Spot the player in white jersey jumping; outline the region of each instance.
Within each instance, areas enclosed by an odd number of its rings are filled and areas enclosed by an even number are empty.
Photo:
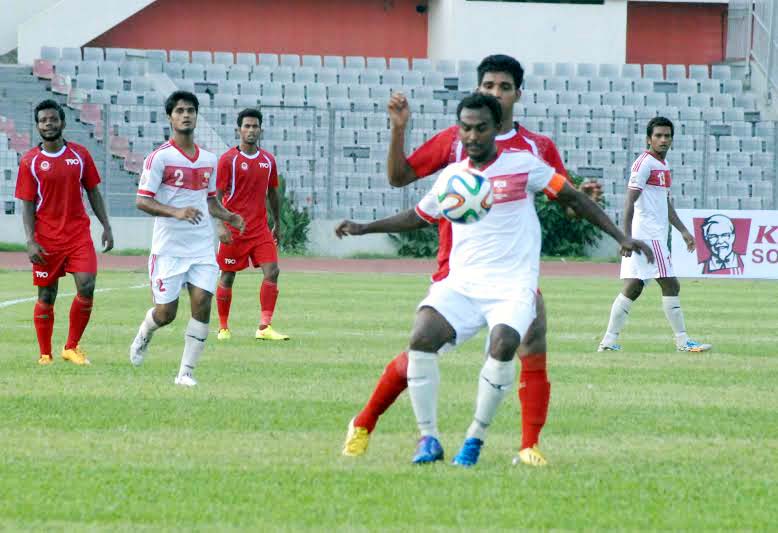
[[[211,216],[224,221],[243,232],[244,222],[240,216],[225,209],[216,199],[217,159],[215,155],[200,148],[193,140],[199,106],[198,100],[194,94],[184,91],[176,91],[167,98],[165,106],[172,133],[170,140],[159,147],[146,158],[137,196],[136,205],[139,209],[155,217],[151,254],[149,261],[149,273],[155,306],[148,311],[130,348],[130,361],[135,366],[142,364],[154,331],[173,321],[176,315],[180,290],[187,283],[191,305],[191,317],[185,331],[185,345],[179,371],[174,384],[186,386],[197,385],[192,373],[202,353],[208,333],[212,295],[215,291],[219,270],[216,262],[214,232]]]
[[[678,216],[672,205],[669,192],[672,182],[672,171],[666,160],[666,155],[672,145],[674,126],[668,118],[656,117],[649,121],[646,132],[648,149],[638,157],[632,166],[624,212],[624,231],[626,235],[643,241],[652,247],[656,260],[652,265],[642,257],[634,255],[622,258],[620,277],[624,280],[623,288],[613,303],[607,330],[598,348],[598,352],[622,350],[616,341],[627,320],[632,304],[641,294],[647,280],[656,279],[662,291],[662,306],[675,335],[677,351],[703,352],[711,349],[711,345],[699,343],[689,339],[679,298],[680,284],[673,271],[670,251],[667,246],[669,223],[680,232],[690,252],[695,249],[695,240]]]
[[[516,374],[514,357],[519,344],[536,314],[535,301],[538,282],[541,241],[540,225],[534,206],[534,193],[542,191],[601,228],[619,242],[625,255],[639,250],[651,259],[651,250],[645,244],[625,237],[598,206],[583,193],[573,188],[564,177],[527,150],[497,149],[495,140],[502,121],[500,104],[494,96],[476,93],[464,98],[457,108],[459,135],[469,158],[453,165],[478,168],[492,182],[495,202],[489,216],[472,225],[453,224],[449,275],[431,286],[428,295],[419,305],[409,344],[407,377],[409,393],[421,435],[412,462],[419,464],[443,460],[443,450],[438,438],[437,415],[437,394],[439,382],[438,352],[448,344],[461,344],[473,336],[485,325],[490,329],[488,355],[480,374],[474,419],[467,431],[463,446],[453,461],[456,465],[471,466],[477,463],[486,432],[505,394],[512,389]],[[412,230],[437,221],[440,217],[435,192],[440,185],[436,183],[413,210],[364,225],[345,220],[336,230],[337,236]]]

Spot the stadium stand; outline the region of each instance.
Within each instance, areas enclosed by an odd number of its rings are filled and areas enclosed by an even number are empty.
[[[463,92],[476,86],[475,62],[397,58],[196,51],[42,47],[41,55],[24,81],[27,112],[32,102],[54,94],[69,106],[69,125],[89,147],[103,154],[109,205],[115,214],[136,215],[130,199],[144,156],[169,135],[162,104],[170,86],[198,93],[202,107],[197,141],[216,152],[237,141],[234,118],[240,108],[260,105],[265,116],[263,146],[276,155],[292,201],[308,209],[314,217],[381,216],[407,208],[427,190],[425,181],[409,189],[393,190],[387,184],[384,167],[389,128],[384,106],[391,92],[401,90],[410,96],[413,114],[408,150],[415,148],[440,129],[452,124],[454,106]],[[660,113],[677,122],[675,142],[669,158],[676,171],[675,200],[680,207],[740,206],[774,208],[775,124],[761,121],[755,99],[725,65],[623,65],[580,63],[535,63],[527,65],[527,76],[516,120],[555,139],[569,169],[583,176],[600,179],[609,197],[609,210],[614,217],[621,211],[625,178],[632,160],[643,150],[645,122]],[[0,136],[0,165],[7,176],[16,174],[7,162],[29,145],[33,127],[28,117],[21,128],[13,126],[19,105],[5,102],[0,107],[7,142]]]

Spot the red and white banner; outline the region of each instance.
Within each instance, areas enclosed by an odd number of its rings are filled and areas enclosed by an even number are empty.
[[[695,237],[696,250],[690,253],[679,232],[672,230],[672,261],[677,277],[749,278],[778,279],[778,211],[747,210],[692,210],[680,209],[676,212],[683,223]]]

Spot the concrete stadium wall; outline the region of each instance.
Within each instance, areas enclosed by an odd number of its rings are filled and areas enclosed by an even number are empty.
[[[46,45],[60,47],[80,47],[155,1],[153,0],[132,0],[112,1],[107,6],[105,0],[61,0],[40,9],[18,25],[18,60],[20,64],[31,64],[40,54],[41,46]]]
[[[340,240],[334,235],[334,229],[339,220],[314,220],[310,228],[308,249],[311,254],[319,256],[336,257],[347,257],[362,253],[394,255],[397,250],[386,235],[372,235],[347,238]],[[116,250],[135,248],[150,249],[153,229],[153,219],[149,217],[117,217],[111,218]],[[0,215],[0,226],[3,230],[0,241],[23,244],[25,239],[21,215]],[[102,227],[98,220],[92,218],[91,231],[94,243],[99,249]]]
[[[537,3],[481,2],[462,0],[431,0],[429,6],[429,57],[436,59],[467,59],[478,60],[489,54],[504,53],[512,55],[527,63],[538,62],[569,62],[624,63],[626,54],[627,0],[605,0],[604,5],[580,5]]]
[[[427,16],[416,12],[416,0],[379,1],[375,0],[304,0],[286,1],[264,0],[159,0],[91,41],[90,46],[161,49],[264,52],[296,54],[427,57]]]
[[[4,54],[18,47],[18,29],[21,24],[37,13],[47,9],[58,2],[60,0],[2,0],[0,3],[0,12],[2,12],[2,16],[0,16],[0,55]]]

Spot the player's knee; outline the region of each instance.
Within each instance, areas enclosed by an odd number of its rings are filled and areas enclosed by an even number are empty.
[[[662,292],[664,296],[678,296],[680,292],[680,284],[677,278],[664,278],[662,281]]]
[[[264,276],[266,280],[273,283],[277,282],[280,272],[278,265],[273,263],[266,268]]]
[[[644,287],[644,283],[640,280],[636,280],[628,283],[624,285],[622,292],[624,296],[634,301],[641,295]]]
[[[40,287],[38,294],[38,302],[49,305],[53,305],[56,299],[57,293],[56,289],[53,289],[49,287]]]
[[[161,327],[165,326],[169,324],[175,320],[177,311],[176,309],[159,308],[159,307],[154,310],[154,321]]]
[[[234,281],[235,277],[235,273],[231,272],[223,271],[221,274],[219,283],[223,287],[228,288],[232,288]]]
[[[96,284],[96,277],[91,277],[82,281],[78,286],[77,291],[79,295],[85,298],[92,298],[93,296]]]
[[[490,337],[490,348],[489,353],[491,357],[501,361],[510,361],[514,356],[519,346],[521,339],[519,334],[513,329],[507,326],[499,325],[494,328]]]

